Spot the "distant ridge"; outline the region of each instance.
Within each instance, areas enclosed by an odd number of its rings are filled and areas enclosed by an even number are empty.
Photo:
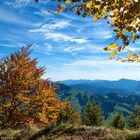
[[[63,83],[60,83],[60,87],[57,91],[59,99],[62,100],[66,100],[70,102],[78,110],[82,112],[84,108],[89,100],[93,100],[103,108],[104,114],[106,118],[109,117],[110,113],[122,111],[126,116],[130,114],[133,109],[135,105],[140,105],[140,81],[133,80],[129,79],[120,79],[115,81],[103,80],[83,80],[79,79],[81,80],[66,80],[61,82]]]
[[[68,86],[72,87],[76,89],[79,89],[84,91],[88,91],[92,92],[99,93],[105,94],[111,92],[121,92],[123,94],[140,94],[140,81],[133,80],[129,79],[125,79],[123,78],[115,81],[105,80],[87,80],[83,79],[77,80],[66,80],[62,81],[62,83]]]

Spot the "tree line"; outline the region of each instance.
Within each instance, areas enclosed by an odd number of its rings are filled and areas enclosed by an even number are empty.
[[[58,125],[63,123],[67,124],[82,124],[92,126],[98,126],[105,125],[105,121],[101,107],[94,102],[96,101],[89,101],[85,107],[84,111],[81,114],[75,110],[75,108],[67,101],[59,101],[55,92],[59,88],[59,84],[54,84],[48,79],[43,79],[42,77],[46,69],[43,67],[38,67],[37,64],[38,64],[37,59],[31,59],[30,55],[32,51],[30,50],[30,46],[26,46],[28,47],[24,47],[19,51],[17,51],[8,57],[3,58],[0,62],[0,105],[1,103],[0,110],[0,126],[5,128],[10,127],[19,127],[35,125],[40,126],[54,125]],[[117,114],[113,115],[110,125],[118,129],[123,129],[127,126],[128,127],[136,129],[140,128],[140,106],[136,106],[133,112],[130,116],[128,122],[121,111]]]
[[[85,107],[84,111],[81,114],[76,111],[73,106],[69,104],[68,108],[64,110],[61,113],[61,120],[63,123],[67,123],[76,124],[76,123],[85,125],[90,126],[101,126],[105,125],[109,127],[114,127],[114,128],[122,130],[126,128],[129,129],[135,129],[135,130],[140,128],[140,106],[135,106],[133,112],[126,118],[122,112],[116,112],[111,116],[111,120],[110,121],[106,123],[107,119],[106,121],[104,118],[103,112],[101,107],[95,103],[95,101],[91,100],[93,101],[89,101]]]

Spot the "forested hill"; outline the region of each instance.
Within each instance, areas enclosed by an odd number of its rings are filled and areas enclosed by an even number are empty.
[[[131,80],[127,79],[121,79],[117,81],[101,80],[68,80],[62,81],[62,83],[69,86],[79,90],[92,92],[100,94],[106,94],[112,92],[118,93],[126,95],[127,94],[140,94],[140,81]]]
[[[140,92],[129,92],[129,94],[128,95],[127,90],[123,90],[123,92],[122,93],[120,89],[113,90],[113,86],[110,91],[106,92],[107,87],[103,87],[108,85],[107,84],[108,83],[102,84],[100,84],[104,81],[90,81],[86,82],[89,84],[84,83],[87,81],[83,80],[85,81],[82,80],[80,84],[75,84],[69,83],[69,86],[64,84],[60,84],[60,88],[57,92],[61,100],[66,100],[70,101],[75,108],[80,111],[84,111],[83,110],[89,100],[95,100],[95,102],[101,106],[104,112],[105,117],[107,117],[111,114],[110,113],[123,111],[125,116],[127,116],[132,111],[135,105],[140,105],[140,94],[137,94]],[[138,86],[138,83],[140,82],[130,80],[127,85],[129,86],[128,89],[132,86],[133,88]],[[118,80],[120,81],[116,81],[116,83],[122,83],[126,86],[125,87],[127,86],[124,84],[127,80]],[[111,83],[110,81],[105,81],[109,83],[110,83],[109,85],[111,88]],[[134,85],[128,85],[134,82],[135,83],[135,87]],[[98,85],[97,84],[101,86],[95,89],[94,88]],[[112,84],[115,88],[117,84]],[[96,84],[94,85],[93,83],[95,82]],[[67,81],[63,82],[66,83],[66,82]],[[89,86],[92,85],[92,87]],[[104,91],[103,93],[101,92]]]

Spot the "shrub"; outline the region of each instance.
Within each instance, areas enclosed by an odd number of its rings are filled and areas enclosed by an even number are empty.
[[[73,106],[69,103],[67,102],[66,106],[64,107],[66,108],[61,109],[59,116],[58,123],[62,123],[75,124],[79,124],[80,122],[80,116],[79,112],[77,112]]]
[[[103,118],[103,112],[101,108],[99,107],[101,106],[95,105],[97,104],[93,101],[89,102],[88,102],[87,106],[85,108],[83,115],[83,123],[87,125],[95,126],[99,126],[103,124],[104,119]]]
[[[139,129],[140,127],[140,106],[136,106],[133,112],[130,116],[129,123],[130,128]]]
[[[123,130],[125,128],[126,122],[124,117],[122,113],[119,113],[115,115],[114,114],[113,119],[111,123],[111,127],[112,126],[115,128]]]

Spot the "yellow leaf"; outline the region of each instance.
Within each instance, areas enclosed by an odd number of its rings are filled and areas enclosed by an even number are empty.
[[[97,16],[94,16],[93,20],[95,21],[98,20]]]
[[[135,61],[138,63],[140,63],[140,60]]]
[[[62,8],[60,11],[61,12],[63,12]]]
[[[95,5],[95,8],[100,8],[100,5]]]
[[[58,14],[58,11],[55,11],[55,14]]]
[[[75,7],[76,12],[78,9],[78,7]]]
[[[128,53],[127,55],[128,57],[132,57],[134,55],[132,53]]]
[[[111,58],[112,58],[116,55],[117,51],[118,50],[112,50],[111,54]]]
[[[114,42],[115,43],[111,43],[108,47],[111,49],[114,48],[118,46],[118,44]]]
[[[121,60],[121,62],[125,62],[127,60]]]
[[[65,4],[61,4],[62,9],[66,9],[66,5]]]
[[[133,56],[128,59],[132,60],[135,60],[135,57]]]
[[[121,46],[123,47],[120,49],[124,50],[125,48],[125,46]]]
[[[68,4],[71,4],[71,1],[69,0],[64,1]]]
[[[93,4],[93,2],[91,1],[87,3],[86,6],[87,8],[91,8]]]

